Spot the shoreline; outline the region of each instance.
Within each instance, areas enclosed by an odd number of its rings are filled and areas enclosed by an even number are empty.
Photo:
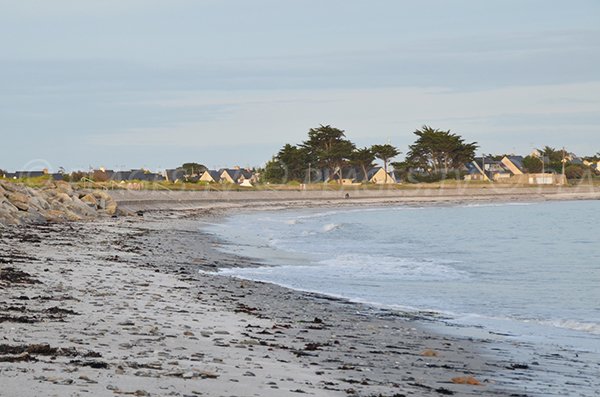
[[[456,188],[397,190],[367,190],[351,189],[336,191],[229,191],[222,192],[204,191],[110,191],[111,195],[119,205],[119,207],[129,211],[188,210],[207,208],[249,207],[282,205],[304,207],[308,206],[339,205],[347,206],[373,204],[408,204],[480,202],[562,201],[577,200],[600,200],[600,187],[585,186],[567,187],[516,187],[512,188],[492,186],[488,188]],[[349,193],[349,198],[345,198],[345,193]]]
[[[257,264],[251,260],[217,251],[215,237],[198,231],[200,221],[215,221],[231,211],[250,210],[257,207],[224,205],[189,211],[150,211],[144,217],[13,229],[0,236],[0,244],[13,258],[11,266],[18,266],[45,284],[15,286],[30,299],[23,301],[9,288],[0,288],[3,301],[26,305],[23,313],[41,317],[46,303],[71,296],[64,307],[86,316],[84,320],[68,313],[60,318],[67,324],[55,324],[53,317],[29,324],[0,322],[7,336],[0,344],[48,343],[52,346],[89,350],[102,355],[96,361],[79,358],[48,360],[41,355],[29,354],[29,359],[12,363],[0,362],[0,375],[8,391],[23,395],[37,395],[49,391],[59,394],[88,391],[94,395],[164,395],[167,385],[174,395],[252,395],[277,396],[304,393],[318,396],[433,395],[540,395],[519,383],[533,375],[531,367],[502,354],[486,356],[482,347],[489,342],[465,337],[453,337],[425,330],[406,313],[390,310],[374,311],[369,306],[319,294],[296,291],[266,283],[245,281],[217,274],[197,272],[222,267]],[[481,385],[454,384],[451,379],[472,377]],[[42,293],[37,289],[49,289],[50,300],[35,300],[33,295]],[[27,252],[32,240],[39,252],[33,257]],[[86,240],[87,245],[78,252],[61,243],[79,246]],[[26,394],[20,388],[25,381],[29,388]],[[0,315],[11,312],[3,306]],[[60,263],[56,269],[46,263]],[[97,324],[102,324],[103,331],[97,332]]]

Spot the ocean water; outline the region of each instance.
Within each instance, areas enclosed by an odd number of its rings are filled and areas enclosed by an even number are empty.
[[[423,207],[400,207],[311,209],[245,213],[230,217],[220,224],[208,226],[207,230],[225,239],[224,250],[259,259],[265,267],[227,270],[223,273],[245,278],[270,282],[297,289],[323,293],[380,306],[412,311],[429,311],[447,323],[459,325],[462,333],[473,331],[512,337],[522,341],[552,345],[596,353],[600,350],[600,201],[555,202]]]

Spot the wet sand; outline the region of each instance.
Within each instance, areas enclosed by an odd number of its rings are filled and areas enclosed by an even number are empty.
[[[0,229],[0,375],[2,396],[128,395],[181,396],[289,396],[303,394],[318,396],[422,396],[595,395],[598,369],[558,351],[556,357],[538,357],[525,351],[517,361],[508,346],[465,336],[443,335],[424,330],[423,322],[434,321],[427,313],[418,314],[387,311],[315,294],[289,290],[273,285],[239,280],[212,273],[220,267],[258,265],[247,259],[221,253],[217,248],[222,242],[197,230],[200,223],[218,221],[223,214],[238,211],[242,204],[214,205],[192,211],[148,211],[143,216],[78,223]],[[555,371],[555,385],[538,376],[546,371]],[[262,204],[258,208],[282,208],[281,203]],[[228,207],[227,212],[214,207]]]

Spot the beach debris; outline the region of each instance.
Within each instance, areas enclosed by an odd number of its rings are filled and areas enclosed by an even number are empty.
[[[37,280],[30,274],[19,270],[13,267],[4,267],[0,269],[0,284],[37,284],[42,283]]]
[[[481,385],[481,382],[471,376],[464,376],[460,377],[455,377],[451,379],[451,382],[457,384],[464,384],[477,386]]]
[[[108,363],[100,361],[86,361],[76,360],[72,360],[68,363],[80,366],[93,368],[96,369],[108,369],[109,367]]]
[[[81,352],[74,348],[58,348],[52,347],[48,344],[15,345],[0,344],[0,360],[13,358],[20,355],[24,358],[24,354],[27,353],[33,361],[35,355],[58,357],[58,356],[71,357],[79,356],[86,357],[101,357],[100,354],[92,351],[86,352]]]
[[[525,364],[517,363],[511,363],[510,365],[505,368],[512,370],[523,369],[529,369],[529,365]]]
[[[313,351],[320,350],[320,347],[325,346],[319,343],[307,343],[304,348],[304,350],[309,351]]]
[[[439,353],[438,352],[431,349],[425,349],[421,354],[421,356],[428,357],[438,357],[439,355]]]

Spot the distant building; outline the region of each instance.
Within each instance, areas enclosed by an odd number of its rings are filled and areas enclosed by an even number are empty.
[[[199,180],[202,182],[215,183],[216,183],[220,182],[221,178],[221,173],[218,172],[220,171],[214,170],[206,170],[201,176]]]
[[[505,156],[500,162],[514,175],[521,175],[527,172],[523,164],[524,158],[521,156]]]
[[[176,169],[166,169],[165,174],[166,180],[172,183],[180,182],[184,180],[185,175],[186,171],[182,168],[178,168]]]
[[[385,169],[382,167],[375,167],[368,171],[368,178],[369,182],[377,184],[386,184],[397,183],[397,181],[394,173],[391,172],[385,173]]]
[[[219,170],[220,178],[220,182],[224,183],[241,184],[246,180],[253,181],[253,175],[251,171],[234,168],[235,169],[223,169]]]

